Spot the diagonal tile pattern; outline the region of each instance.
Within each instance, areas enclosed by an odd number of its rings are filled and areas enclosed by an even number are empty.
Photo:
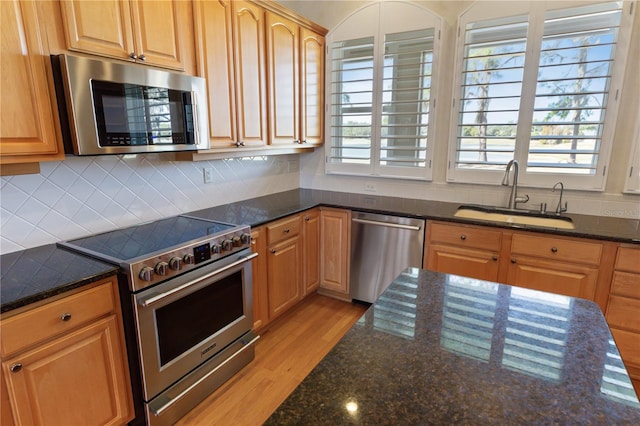
[[[267,157],[263,156],[198,162],[166,161],[157,154],[85,157],[69,157],[63,162],[41,163],[41,173],[36,175],[5,176],[0,179],[0,254],[80,237],[218,205],[299,187],[299,160],[297,155]],[[205,185],[203,176],[203,168],[213,168],[214,181]]]

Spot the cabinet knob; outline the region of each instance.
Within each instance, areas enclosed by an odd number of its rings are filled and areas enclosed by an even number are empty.
[[[288,234],[289,232],[290,234],[290,230],[291,229],[288,228],[284,229],[284,233]]]
[[[142,55],[139,55],[138,60],[142,61],[143,63],[146,59],[146,56],[144,54],[140,54]]]
[[[241,147],[245,146],[245,142],[243,141],[239,141],[235,143],[236,148],[237,147]]]
[[[299,140],[294,140],[293,143],[296,144],[301,144],[301,141]]]
[[[498,260],[498,256],[497,255],[493,255],[492,258],[493,261],[497,261]]]
[[[273,255],[274,253],[275,255],[276,251],[275,249],[271,249],[270,251]]]
[[[305,222],[308,222],[310,220],[309,216],[305,216],[304,219]]]
[[[136,60],[138,58],[136,54],[134,53],[136,52],[131,52],[129,56],[131,58],[129,59]]]
[[[460,239],[464,241],[467,238],[465,234],[462,234],[460,237]]]
[[[552,247],[551,250],[552,253],[557,253],[558,251],[557,247]]]
[[[514,258],[513,258],[509,261],[513,264],[517,263],[516,262],[516,259]]]
[[[22,370],[22,364],[20,363],[15,363],[10,366],[10,370],[12,373],[16,373]]]
[[[66,322],[70,320],[72,316],[70,313],[65,313],[61,315],[61,320]]]

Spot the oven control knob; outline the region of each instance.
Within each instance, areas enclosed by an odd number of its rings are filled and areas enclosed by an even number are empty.
[[[154,277],[154,269],[148,266],[144,266],[140,271],[139,274],[139,278],[144,281],[152,281]]]
[[[175,271],[179,271],[182,269],[183,263],[183,259],[179,257],[174,257],[170,259],[169,264],[169,268]]]
[[[184,255],[182,261],[183,259],[184,264],[189,265],[191,265],[195,263],[195,258],[193,254],[189,253],[188,253]]]
[[[218,254],[222,252],[223,248],[220,244],[212,244],[211,247],[211,253],[214,254]]]
[[[240,237],[242,244],[250,244],[251,242],[251,235],[248,233],[242,233]]]
[[[167,274],[169,265],[166,261],[161,261],[156,264],[154,269],[155,273],[156,273],[161,276],[165,276]]]
[[[237,236],[234,236],[231,241],[232,241],[233,248],[234,247],[238,247],[242,246],[243,243],[242,242],[241,237]]]
[[[222,241],[222,249],[223,251],[227,251],[231,250],[233,244],[231,240],[230,239],[226,239]]]

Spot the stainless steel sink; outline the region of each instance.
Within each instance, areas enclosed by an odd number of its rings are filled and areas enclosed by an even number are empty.
[[[454,215],[456,217],[497,222],[532,226],[563,229],[575,229],[575,226],[571,218],[564,216],[545,214],[527,210],[517,210],[504,208],[469,205],[463,205],[459,207]]]

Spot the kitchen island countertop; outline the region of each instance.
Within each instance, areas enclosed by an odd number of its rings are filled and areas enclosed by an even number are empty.
[[[640,405],[601,311],[594,302],[462,277],[409,268],[402,273],[267,421],[267,425],[300,424],[515,424],[640,424]]]

